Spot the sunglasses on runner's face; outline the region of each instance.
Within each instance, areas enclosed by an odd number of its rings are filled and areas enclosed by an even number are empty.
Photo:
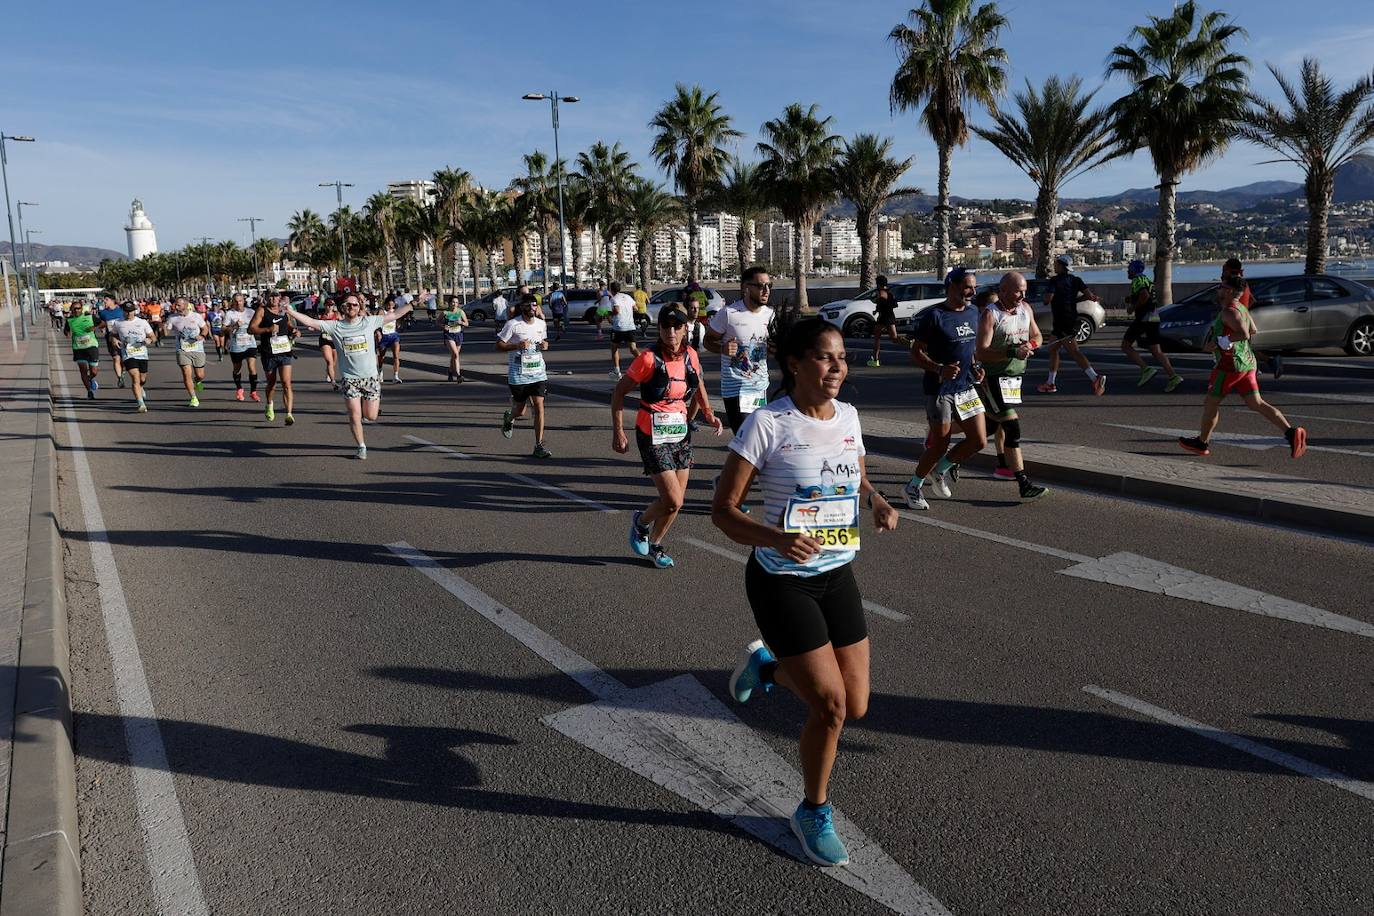
[[[773,286],[772,282],[766,283],[762,283],[750,281],[745,285],[761,289],[771,290]]]

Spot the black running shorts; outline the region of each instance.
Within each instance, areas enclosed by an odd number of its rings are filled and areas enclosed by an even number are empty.
[[[766,572],[751,553],[746,569],[746,591],[760,635],[777,657],[782,658],[804,654],[828,644],[839,649],[860,642],[868,636],[860,592],[850,564],[810,577],[771,574]]]

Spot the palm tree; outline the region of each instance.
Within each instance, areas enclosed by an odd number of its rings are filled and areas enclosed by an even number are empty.
[[[994,128],[973,127],[975,133],[989,142],[1037,184],[1036,213],[1035,276],[1043,279],[1049,275],[1055,215],[1058,211],[1059,191],[1064,184],[1112,159],[1126,154],[1131,150],[1121,145],[1105,108],[1087,109],[1096,92],[1081,94],[1081,79],[1075,76],[1065,80],[1051,75],[1039,91],[1027,81],[1025,91],[1016,93],[1014,99],[1020,117],[1004,112],[993,113]]]
[[[637,236],[636,257],[640,287],[647,291],[651,280],[651,259],[654,237],[661,229],[670,225],[681,216],[681,209],[677,199],[653,182],[642,178],[636,178],[631,185],[625,199],[625,214],[628,227],[634,230]]]
[[[897,24],[889,34],[901,58],[889,90],[892,113],[920,108],[921,122],[938,148],[938,199],[936,209],[936,274],[943,276],[947,265],[950,243],[949,178],[953,148],[966,145],[969,133],[965,107],[976,103],[995,110],[997,98],[1006,90],[1008,54],[997,43],[1001,31],[1009,22],[991,1],[975,8],[972,0],[927,0],[922,7],[909,10],[909,24]]]
[[[759,164],[742,160],[738,157],[732,157],[727,173],[709,195],[707,201],[712,206],[717,206],[737,218],[740,222],[735,241],[738,269],[740,277],[753,260],[755,248],[755,222],[771,209],[759,176]]]
[[[424,221],[426,216],[421,212],[421,205],[411,198],[397,200],[395,216],[395,235],[402,265],[403,281],[406,288],[417,288],[423,285],[423,251],[426,241]],[[416,286],[412,287],[412,265],[417,269]]]
[[[564,217],[569,237],[570,253],[573,263],[574,287],[581,287],[583,283],[582,234],[590,225],[594,216],[594,199],[590,189],[578,175],[574,174],[565,179],[564,188]]]
[[[842,142],[841,137],[828,133],[833,118],[820,119],[814,104],[805,109],[795,102],[785,108],[781,117],[767,122],[761,128],[766,141],[756,145],[762,159],[759,176],[771,202],[793,225],[794,273],[796,297],[792,308],[803,311],[807,306],[806,273],[810,266],[812,232],[815,224],[834,197],[836,189],[834,169]]]
[[[548,238],[549,220],[557,217],[557,204],[547,155],[537,150],[522,157],[526,172],[512,181],[511,186],[527,199],[539,238],[541,261],[543,268],[543,292],[548,292],[550,269]]]
[[[1221,11],[1200,14],[1195,1],[1185,0],[1167,17],[1150,16],[1148,24],[1136,26],[1129,35],[1134,44],[1119,44],[1109,53],[1107,73],[1124,75],[1130,83],[1127,94],[1113,103],[1108,110],[1123,146],[1148,149],[1160,181],[1154,284],[1161,304],[1172,303],[1172,264],[1176,240],[1176,193],[1182,176],[1195,170],[1223,152],[1238,131],[1248,103],[1248,59],[1230,49],[1233,41],[1247,34]]]
[[[324,223],[318,214],[308,208],[296,212],[287,223],[288,233],[288,248],[293,255],[304,255],[327,231]]]
[[[577,157],[578,171],[593,195],[594,207],[593,239],[594,247],[599,233],[608,280],[614,272],[617,235],[622,234],[623,216],[620,212],[630,181],[635,175],[636,165],[617,141],[611,148],[599,141]]]
[[[384,285],[388,290],[394,287],[394,277],[392,271],[391,253],[396,246],[397,199],[386,192],[377,192],[370,196],[365,203],[363,211],[367,218],[379,231],[381,238],[383,260],[382,271],[384,278]]]
[[[256,257],[258,265],[265,272],[270,272],[272,266],[281,255],[281,250],[274,240],[268,237],[258,238],[250,247]],[[255,283],[260,282],[260,278],[255,278]]]
[[[680,82],[676,87],[676,96],[664,104],[649,125],[657,131],[650,151],[659,165],[675,183],[685,200],[689,237],[689,273],[694,279],[701,276],[700,238],[697,216],[701,198],[711,186],[719,181],[729,162],[729,156],[722,144],[744,135],[730,126],[731,118],[723,113],[717,102],[717,92],[706,95],[699,86],[688,87]]]
[[[533,224],[534,212],[530,201],[522,196],[514,194],[496,196],[494,211],[502,240],[509,240],[512,248],[512,255],[517,274],[517,284],[523,284],[528,265],[527,236]]]
[[[459,227],[465,205],[476,191],[471,175],[465,170],[447,167],[434,172],[432,177],[435,184],[433,199],[442,222],[451,231],[440,234],[446,237]],[[434,254],[436,269],[436,291],[443,291],[443,264],[448,262],[448,250],[452,243],[446,242]],[[457,273],[457,259],[455,255],[452,265],[452,291],[456,292],[458,284]]]
[[[1368,152],[1368,145],[1374,138],[1374,77],[1364,76],[1339,94],[1314,58],[1304,58],[1300,72],[1300,86],[1295,87],[1273,64],[1268,65],[1287,103],[1286,109],[1254,95],[1237,135],[1278,154],[1278,161],[1296,164],[1304,171],[1306,200],[1309,213],[1305,274],[1323,273],[1327,255],[1328,223],[1337,172],[1354,158]]]
[[[914,187],[893,188],[913,162],[913,157],[898,161],[890,156],[892,139],[862,132],[846,143],[834,170],[838,194],[856,207],[856,227],[859,235],[861,251],[860,288],[867,290],[874,284],[877,240],[878,218],[884,204],[891,198],[921,193]]]

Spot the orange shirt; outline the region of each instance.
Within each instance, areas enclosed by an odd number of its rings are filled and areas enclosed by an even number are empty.
[[[636,419],[636,428],[646,435],[653,435],[652,413],[686,413],[688,406],[684,400],[687,390],[686,372],[687,360],[691,361],[693,370],[700,381],[702,374],[701,367],[695,351],[687,347],[683,355],[671,361],[665,359],[665,367],[670,380],[662,400],[649,403],[641,401]],[[654,374],[656,355],[651,348],[640,352],[625,374],[640,385],[650,380]]]
[[[158,321],[162,319],[163,306],[159,303],[149,303],[147,307],[148,317],[150,321]]]

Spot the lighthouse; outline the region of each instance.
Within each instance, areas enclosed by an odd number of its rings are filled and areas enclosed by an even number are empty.
[[[129,259],[138,260],[146,256],[157,252],[157,246],[154,226],[145,213],[140,199],[133,199],[131,206],[129,222],[125,228]]]

